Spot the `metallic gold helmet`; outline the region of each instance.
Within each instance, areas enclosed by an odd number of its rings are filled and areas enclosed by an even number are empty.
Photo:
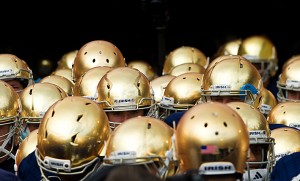
[[[67,94],[69,96],[73,95],[74,89],[74,84],[71,82],[66,78],[62,76],[56,75],[50,75],[48,76],[47,76],[43,78],[38,82],[43,83],[51,83],[56,85],[63,89]]]
[[[172,137],[174,133],[173,129],[161,120],[152,117],[144,116],[139,116],[137,117],[131,118],[119,126],[112,132],[110,137],[107,143],[106,155],[103,161],[104,166],[107,165],[118,165],[122,164],[137,165],[144,165],[149,171],[163,179],[165,179],[167,175],[174,174],[174,170],[175,163],[173,159],[173,141]]]
[[[226,171],[233,172],[244,173],[249,146],[249,134],[247,128],[239,114],[227,105],[219,102],[209,102],[207,103],[199,104],[186,111],[181,118],[176,129],[176,135],[175,139],[176,147],[175,146],[176,155],[180,163],[180,172],[185,172],[191,170],[198,170],[202,164],[210,164],[210,167],[219,168],[223,168],[225,167],[218,167],[220,162],[225,163],[227,168]],[[218,169],[212,169],[213,174],[220,174]],[[209,170],[205,171],[209,173]]]
[[[170,73],[168,75],[178,76],[185,73],[194,72],[204,74],[205,70],[205,68],[201,65],[194,63],[185,63],[178,65],[174,67],[170,70]]]
[[[58,69],[54,71],[50,74],[53,75],[58,75],[66,78],[71,82],[72,82],[73,85],[74,83],[72,79],[72,70],[70,69]]]
[[[35,83],[25,88],[20,95],[20,99],[22,107],[22,108],[19,119],[21,124],[19,132],[20,136],[20,140],[18,141],[22,142],[28,134],[32,131],[30,128],[30,124],[34,124],[38,125],[42,119],[47,110],[57,101],[62,99],[68,96],[66,92],[55,84],[47,83]]]
[[[153,68],[150,64],[150,63],[147,62],[143,60],[132,60],[127,63],[127,66],[131,68],[135,68],[142,72],[149,80],[150,81],[152,80],[158,76]]]
[[[244,102],[230,102],[226,104],[229,106],[239,114],[248,128],[250,144],[251,155],[253,155],[247,160],[246,164],[246,168],[247,172],[243,175],[247,178],[252,178],[255,173],[258,172],[267,180],[269,179],[272,171],[273,166],[275,162],[274,147],[274,139],[270,137],[271,132],[266,118],[258,109]]]
[[[172,68],[178,65],[185,63],[195,63],[200,65],[206,68],[208,64],[209,61],[205,54],[200,50],[194,47],[188,46],[182,46],[175,49],[168,54],[164,62],[162,75],[164,75],[169,74]]]
[[[62,55],[62,57],[58,60],[56,70],[63,69],[69,69],[71,70],[74,63],[75,58],[78,51],[79,50],[72,50],[74,51],[70,51]]]
[[[270,124],[281,124],[286,126],[293,127],[300,130],[300,116],[299,112],[300,108],[300,102],[284,102],[277,104],[270,112],[268,118],[269,125]]]
[[[112,69],[112,67],[102,66],[99,66],[92,68],[87,71],[82,75],[79,78],[76,82],[74,86],[74,91],[73,95],[76,96],[82,96],[90,99],[96,101],[97,97],[97,87],[100,80],[108,71]]]
[[[16,55],[12,54],[0,54],[0,80],[4,80],[17,79],[24,83],[23,87],[25,87],[34,83],[33,79],[33,75],[32,71],[29,67],[25,61],[17,57]]]
[[[203,74],[194,72],[188,72],[190,73],[185,73],[178,76],[171,80],[166,87],[162,99],[159,104],[159,108],[160,107],[166,110],[165,114],[163,114],[161,119],[163,120],[168,116],[170,115],[172,111],[180,111],[187,110],[195,105],[197,102],[201,97],[201,90]]]
[[[261,77],[257,69],[247,60],[241,56],[237,55],[229,55],[231,56],[226,56],[226,58],[213,64],[210,68],[205,71],[203,78],[203,84],[202,94],[203,102],[211,101],[214,98],[222,98],[222,96],[231,96],[238,97],[240,101],[242,101],[252,105],[254,105],[256,99],[260,97],[261,91],[263,85]]]
[[[281,73],[279,76],[277,83],[278,90],[277,97],[278,102],[295,101],[300,101],[300,98],[298,97],[294,98],[293,94],[295,93],[299,93],[300,91],[300,61],[294,61],[290,63],[289,63]]]
[[[103,108],[107,111],[123,111],[143,109],[148,109],[154,106],[155,102],[151,91],[150,82],[144,74],[137,69],[126,67],[117,67],[109,71],[103,76],[99,82],[97,87],[97,91],[98,95],[97,100]]]
[[[261,92],[261,96],[260,99],[256,99],[256,102],[259,102],[254,104],[259,106],[257,107],[265,116],[266,117],[268,116],[273,107],[275,107],[277,104],[278,103],[276,98],[271,91],[266,88],[263,87]]]
[[[288,127],[281,127],[283,128],[279,128],[272,130],[271,135],[271,137],[275,139],[275,144],[274,149],[275,153],[276,161],[285,156],[295,152],[299,152],[300,150],[300,131],[296,129]]]
[[[215,55],[215,58],[222,55],[237,55],[238,53],[239,48],[242,42],[242,40],[240,39],[235,39],[227,41],[219,47]]]
[[[42,178],[49,173],[56,174],[58,177],[79,180],[89,174],[93,169],[95,165],[99,160],[99,156],[105,146],[105,143],[108,139],[110,134],[110,130],[107,116],[103,110],[98,104],[91,100],[80,96],[68,96],[54,104],[48,109],[41,122],[38,131],[37,148],[35,152],[38,164],[41,170]]]
[[[155,116],[153,117],[157,118],[160,118],[161,116],[165,111],[158,106],[158,105],[162,99],[166,87],[171,80],[177,76],[165,75],[163,75],[156,78],[151,81],[150,80],[150,85],[153,91],[155,103],[157,105],[156,107]]]
[[[275,76],[278,69],[278,58],[276,48],[274,44],[268,37],[261,35],[253,35],[243,39],[238,51],[238,55],[240,55],[244,57],[252,63],[257,66],[258,69],[261,75],[264,82],[270,78],[271,77]]]
[[[23,141],[19,146],[17,152],[16,151],[15,167],[15,171],[17,175],[18,173],[18,169],[21,163],[25,157],[26,157],[36,149],[37,145],[37,141],[38,129],[37,129],[33,131],[29,133],[29,134]]]
[[[286,66],[295,61],[299,61],[300,59],[300,54],[297,54],[292,56],[287,60],[286,60],[282,66],[282,70],[280,71],[283,71],[286,67]]]
[[[73,80],[75,83],[77,79],[89,69],[93,67],[99,66],[118,67],[124,67],[126,66],[125,59],[123,56],[122,52],[112,43],[108,41],[102,40],[95,40],[87,43],[80,48],[76,55],[73,66],[72,70],[72,74]]]
[[[15,159],[15,155],[12,154],[16,136],[16,132],[18,125],[19,113],[21,109],[20,99],[18,93],[14,90],[12,86],[5,82],[1,80],[0,81],[0,126],[1,130],[0,139],[0,158],[5,158],[3,157],[9,156],[14,159]]]

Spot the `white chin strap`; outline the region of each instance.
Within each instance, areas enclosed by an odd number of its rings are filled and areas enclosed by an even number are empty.
[[[4,153],[6,154],[0,157],[1,158],[3,158],[8,155],[15,160],[15,155],[11,153],[13,149],[14,144],[12,139],[11,138],[14,136],[15,132],[14,134],[14,129],[11,128],[8,134],[7,133],[7,138],[3,141],[1,146],[0,147],[0,153]],[[12,140],[11,147],[11,148],[12,149],[8,150],[5,148],[8,143],[11,140]],[[4,134],[3,136],[5,136]]]

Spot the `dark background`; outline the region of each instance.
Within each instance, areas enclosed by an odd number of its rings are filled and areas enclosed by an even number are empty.
[[[272,0],[244,0],[237,1],[211,0],[111,0],[110,1],[78,2],[70,2],[34,4],[24,4],[14,3],[10,5],[2,5],[0,20],[1,25],[0,38],[0,53],[13,53],[27,62],[35,74],[35,78],[44,76],[49,72],[41,72],[40,61],[45,58],[53,63],[50,69],[54,70],[58,61],[64,53],[78,49],[87,42],[94,40],[108,40],[115,44],[122,52],[127,62],[134,59],[142,59],[149,62],[160,75],[164,59],[168,52],[180,46],[185,45],[197,47],[209,57],[213,55],[221,44],[232,38],[242,38],[255,34],[264,34],[271,38],[277,49],[280,67],[290,56],[300,53],[300,10],[297,5],[296,1]]]

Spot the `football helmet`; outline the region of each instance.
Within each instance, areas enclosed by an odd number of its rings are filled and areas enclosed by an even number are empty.
[[[283,102],[278,104],[271,110],[267,119],[270,125],[271,124],[282,124],[286,126],[293,127],[300,130],[300,116],[299,112],[300,108],[300,102]]]
[[[300,57],[300,54],[297,54],[290,57],[290,58],[283,63],[281,71],[283,71],[286,67],[286,66],[295,61],[299,61]]]
[[[73,63],[74,65],[74,60],[78,51],[79,50],[74,50],[70,51],[62,55],[62,57],[57,61],[57,65],[56,70],[63,69],[70,69],[71,71],[72,67]]]
[[[50,176],[56,176],[64,180],[64,179],[79,180],[84,178],[91,173],[99,159],[100,154],[104,148],[110,134],[110,130],[107,116],[103,110],[98,104],[91,100],[80,96],[68,96],[61,100],[58,101],[49,108],[42,119],[38,130],[37,147],[35,153],[42,177],[46,178]]]
[[[20,95],[20,99],[22,107],[19,118],[20,122],[19,135],[19,139],[20,143],[26,138],[31,130],[30,129],[29,124],[39,124],[47,110],[53,104],[57,101],[62,99],[67,96],[68,96],[66,92],[61,88],[54,84],[50,83],[35,83],[25,88]]]
[[[191,170],[199,170],[204,172],[203,174],[226,174],[231,174],[236,172],[241,174],[244,173],[249,147],[249,134],[247,128],[239,114],[227,105],[219,102],[209,102],[197,105],[196,105],[185,112],[181,118],[176,129],[175,143],[175,148],[176,156],[180,164],[180,172],[184,173]],[[214,169],[204,169],[206,168],[216,168]]]
[[[165,89],[162,99],[158,105],[158,106],[164,110],[165,110],[165,113],[161,114],[161,115],[160,119],[163,120],[173,112],[182,111],[187,110],[192,107],[198,102],[201,97],[201,91],[203,74],[194,72],[188,72],[190,73],[185,73],[178,76],[177,76],[169,82]]]
[[[79,78],[76,82],[74,86],[74,91],[73,95],[78,96],[82,96],[90,99],[94,101],[96,101],[97,97],[97,87],[100,80],[106,72],[107,73],[110,69],[111,71],[112,67],[102,66],[96,66],[98,67],[94,67],[88,70],[82,75]]]
[[[238,50],[241,44],[242,40],[243,39],[238,38],[236,39],[229,40],[224,43],[220,46],[215,54],[214,58],[215,58],[222,55],[236,55],[238,54]]]
[[[125,59],[123,56],[122,52],[112,43],[108,41],[102,40],[94,40],[87,43],[80,48],[76,55],[72,68],[72,77],[74,82],[83,74],[89,69],[93,67],[99,66],[118,67],[124,67],[126,66]]]
[[[155,112],[155,102],[152,91],[150,86],[150,82],[144,74],[137,69],[128,67],[116,67],[106,73],[100,80],[97,87],[97,102],[103,107],[106,112],[121,111],[126,111],[146,109],[147,111],[146,115],[150,116],[154,116]],[[110,122],[112,127],[114,127],[113,125],[118,123]]]
[[[277,51],[275,46],[271,39],[266,36],[260,35],[253,35],[243,39],[240,46],[239,45],[238,54],[244,57],[256,66],[260,73],[264,82],[266,82],[270,77],[274,77],[276,75],[278,68],[278,60]]]
[[[220,96],[230,96],[239,97],[239,101],[240,100],[249,104],[254,105],[256,99],[259,99],[261,95],[261,90],[263,86],[261,76],[256,68],[247,60],[243,57],[239,55],[225,55],[224,59],[218,58],[221,61],[217,61],[206,70],[203,76],[203,86],[201,98],[202,98],[201,102],[205,102],[212,101],[213,98],[220,98]]]
[[[194,63],[184,63],[179,65],[178,65],[172,68],[170,71],[169,75],[178,76],[185,73],[194,72],[204,74],[205,70],[205,68],[201,65]]]
[[[29,134],[23,141],[19,146],[16,153],[15,165],[14,167],[16,175],[18,175],[18,169],[23,159],[26,157],[36,149],[37,145],[37,141],[38,129],[36,129],[29,133]]]
[[[173,139],[174,131],[172,128],[162,121],[158,119],[152,117],[144,116],[140,116],[131,118],[119,126],[112,132],[110,137],[107,143],[106,155],[103,161],[103,166],[110,165],[118,165],[122,164],[137,165],[144,165],[151,173],[156,174],[159,178],[164,179],[168,176],[173,175],[176,171],[176,163],[173,159],[173,153],[174,143]]]
[[[276,161],[285,156],[292,153],[300,151],[300,131],[296,129],[289,127],[281,127],[283,128],[278,128],[271,131],[271,137],[275,139],[275,144],[274,149]]]
[[[27,63],[23,60],[17,57],[16,55],[12,54],[0,54],[0,80],[15,79],[16,79],[20,80],[23,86],[24,87],[25,87],[34,83],[32,70],[29,67]],[[18,90],[18,92],[21,92],[23,90]]]
[[[256,108],[244,102],[230,102],[226,104],[229,106],[239,114],[248,128],[250,143],[249,141],[251,153],[255,155],[255,159],[249,158],[246,163],[246,171],[244,175],[245,180],[252,180],[252,179],[256,172],[259,172],[262,177],[266,180],[269,180],[272,169],[275,162],[274,143],[274,139],[270,137],[271,131],[270,131],[266,117]]]
[[[71,82],[72,82],[73,85],[74,83],[72,77],[72,70],[70,69],[58,69],[54,71],[50,74],[53,75],[58,75],[66,78]]]
[[[14,90],[12,86],[4,81],[0,80],[0,97],[1,101],[0,106],[0,127],[2,131],[1,130],[0,141],[0,158],[4,158],[4,157],[8,156],[14,159],[15,159],[15,155],[12,152],[16,142],[16,135],[18,124],[19,115],[21,108],[20,99],[18,93]],[[3,130],[8,130],[6,131]]]
[[[278,102],[295,101],[300,101],[298,98],[292,98],[288,95],[291,94],[293,93],[291,92],[300,92],[300,61],[293,61],[286,65],[279,76],[277,83],[278,90],[277,97]]]
[[[161,114],[162,113],[164,112],[158,105],[162,99],[166,87],[171,80],[177,76],[165,75],[163,75],[156,78],[151,81],[150,80],[150,85],[154,95],[155,104],[157,105],[156,107],[155,116],[153,117],[158,118],[159,118]]]
[[[135,68],[142,72],[149,80],[150,81],[157,77],[158,76],[153,68],[150,64],[150,63],[147,62],[143,60],[132,60],[127,63],[127,66],[131,68]]]
[[[62,76],[56,75],[49,75],[43,78],[38,82],[43,83],[51,83],[56,85],[63,89],[68,95],[68,96],[72,96],[74,91],[74,84],[71,82],[66,78]]]
[[[256,99],[256,102],[258,102],[254,104],[259,106],[257,108],[265,115],[266,119],[267,117],[274,106],[278,105],[276,104],[278,103],[276,98],[272,92],[266,88],[263,87],[261,92],[261,96],[260,99]]]
[[[181,46],[171,51],[167,56],[164,62],[162,74],[163,75],[169,74],[172,68],[178,65],[185,63],[195,63],[200,65],[206,68],[209,62],[209,58],[200,50],[195,47],[187,46]]]

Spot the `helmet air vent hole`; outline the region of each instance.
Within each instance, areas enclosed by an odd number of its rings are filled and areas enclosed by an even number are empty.
[[[219,134],[216,130],[215,135],[219,135]]]
[[[86,52],[83,54],[86,55],[88,53]]]
[[[227,127],[227,123],[225,122],[223,123],[225,127]]]
[[[77,122],[81,121],[80,120],[83,116],[84,115],[79,115],[77,119]]]
[[[109,63],[109,59],[106,59],[106,62]]]
[[[32,95],[32,89],[30,89],[29,94]]]
[[[147,129],[151,129],[151,123],[148,123]]]
[[[204,127],[207,127],[208,125],[208,123],[206,123],[205,122]]]
[[[97,61],[94,59],[91,61],[94,63]]]

